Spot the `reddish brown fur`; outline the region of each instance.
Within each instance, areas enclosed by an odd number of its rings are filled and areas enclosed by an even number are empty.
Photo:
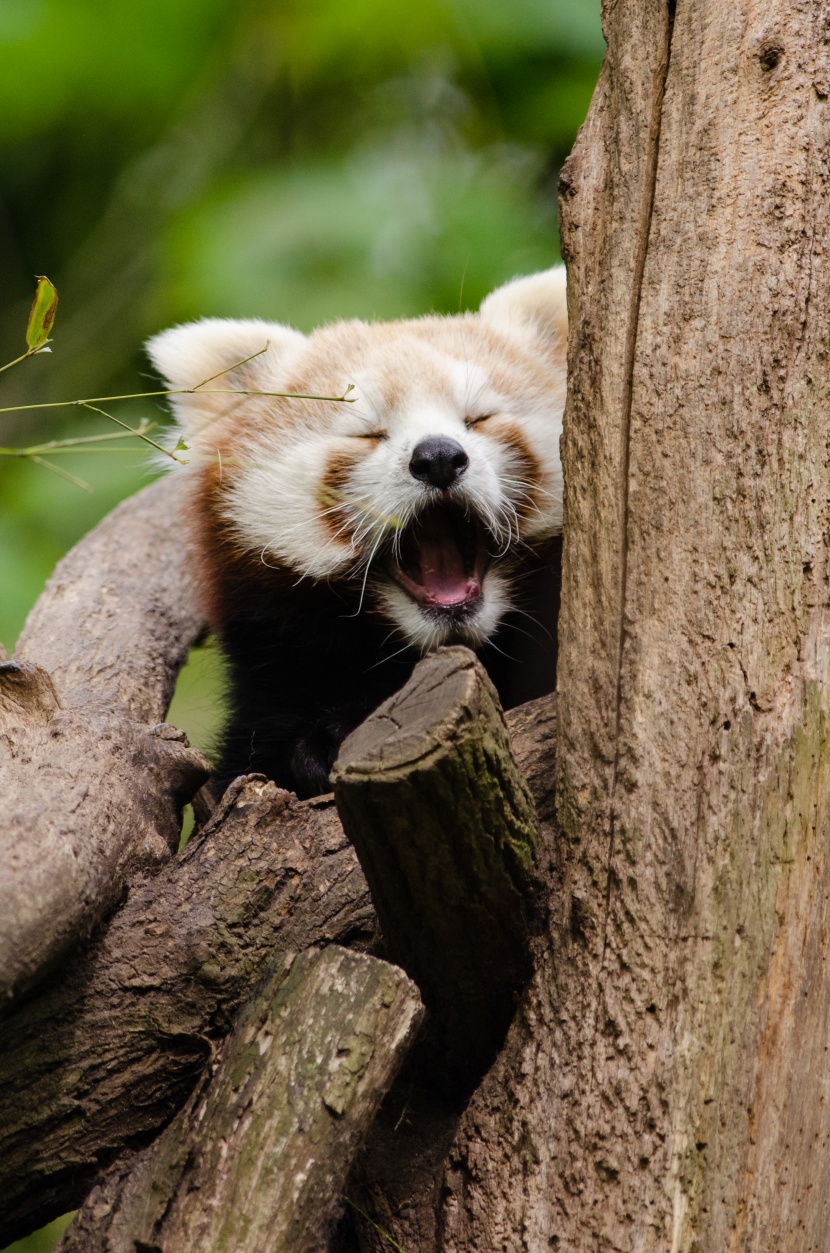
[[[533,453],[521,431],[508,421],[500,421],[497,416],[482,425],[485,434],[498,440],[501,445],[509,447],[513,454],[513,464],[511,476],[522,480],[524,496],[515,506],[520,517],[526,517],[540,508],[540,485],[542,477],[542,468],[537,458]]]
[[[335,507],[344,498],[349,480],[349,475],[360,458],[360,454],[337,448],[330,454],[322,479],[317,502],[322,523],[333,538],[338,535],[348,541],[354,533],[354,525],[349,521],[347,509]]]

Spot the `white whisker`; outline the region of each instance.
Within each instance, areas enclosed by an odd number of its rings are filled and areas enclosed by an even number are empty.
[[[511,612],[527,618],[532,624],[540,629],[552,642],[555,638],[550,630],[540,621],[528,612],[521,609],[514,604],[512,608]],[[515,624],[511,624],[513,629],[519,629]],[[533,638],[528,632],[524,632],[529,638]]]

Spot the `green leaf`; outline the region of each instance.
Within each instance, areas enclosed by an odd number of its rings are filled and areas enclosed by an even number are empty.
[[[172,452],[184,451],[188,451],[189,447],[184,440],[184,438],[180,436]]]
[[[56,289],[46,276],[36,276],[38,280],[36,292],[29,316],[26,333],[26,343],[30,352],[36,351],[46,343],[55,319],[58,297]]]

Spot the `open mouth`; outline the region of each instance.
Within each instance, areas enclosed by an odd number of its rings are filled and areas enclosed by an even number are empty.
[[[387,556],[385,567],[392,579],[419,604],[436,612],[456,617],[464,616],[476,607],[482,595],[482,583],[490,559],[486,545],[486,529],[476,517],[455,506],[434,504],[425,509],[402,533],[397,553]]]

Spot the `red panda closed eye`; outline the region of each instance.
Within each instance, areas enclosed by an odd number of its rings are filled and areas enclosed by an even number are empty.
[[[188,467],[177,471],[187,503],[188,533],[208,620],[228,659],[231,711],[216,772],[221,785],[240,773],[260,771],[304,797],[327,790],[329,772],[343,737],[404,681],[418,656],[443,644],[464,643],[479,652],[507,704],[550,689],[553,682],[555,620],[558,606],[556,538],[562,529],[562,488],[559,442],[565,395],[566,310],[564,270],[558,268],[510,282],[487,297],[478,313],[376,324],[353,321],[328,325],[307,337],[288,327],[261,321],[207,320],[166,330],[149,342],[150,357],[174,393],[173,409],[189,451]]]

